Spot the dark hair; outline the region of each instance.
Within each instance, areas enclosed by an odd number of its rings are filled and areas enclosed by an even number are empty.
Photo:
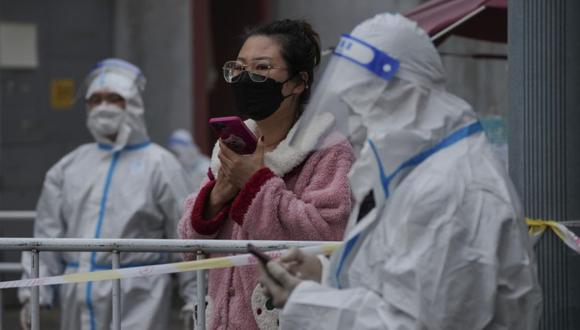
[[[245,36],[244,41],[253,36],[267,36],[272,38],[280,44],[281,54],[287,65],[290,77],[298,75],[301,72],[306,72],[308,76],[304,92],[300,95],[299,106],[299,111],[301,112],[310,95],[310,90],[309,86],[312,86],[314,69],[320,62],[321,58],[319,35],[315,32],[310,24],[304,20],[299,20],[283,19],[254,28],[248,31]]]

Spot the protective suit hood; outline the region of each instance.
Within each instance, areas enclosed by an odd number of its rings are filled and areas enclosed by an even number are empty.
[[[310,104],[304,114],[306,118],[293,137],[294,143],[300,143],[309,130],[310,119],[323,113],[329,113],[334,116],[338,129],[348,136],[359,157],[351,171],[352,188],[358,203],[369,193],[369,187],[373,187],[374,195],[377,200],[384,200],[388,194],[406,175],[409,171],[400,171],[384,188],[384,182],[378,182],[368,175],[369,171],[373,173],[382,172],[386,175],[393,173],[406,161],[422,151],[434,146],[451,133],[477,120],[469,105],[445,90],[444,70],[439,55],[426,33],[413,22],[398,14],[380,14],[359,24],[351,33],[343,35],[315,91]]]
[[[193,187],[192,191],[197,191],[203,181],[207,176],[209,166],[210,162],[208,157],[199,151],[198,147],[193,140],[191,135],[187,130],[181,129],[177,129],[171,135],[167,147],[171,150],[188,174],[188,178],[192,181]]]
[[[88,127],[96,141],[101,144],[109,146],[114,150],[120,150],[127,146],[133,146],[142,144],[148,142],[149,140],[144,118],[144,107],[142,97],[146,81],[139,68],[130,63],[120,59],[106,59],[98,63],[88,76],[85,83],[87,87],[86,89],[85,98],[89,98],[94,92],[105,91],[117,93],[125,99],[126,105],[117,135],[116,141],[111,141],[92,127],[87,122]]]
[[[178,129],[173,132],[170,137],[168,143],[168,148],[174,153],[181,164],[186,168],[191,168],[195,167],[199,160],[203,156],[200,152],[197,146],[193,141],[191,134],[187,131],[183,129]]]

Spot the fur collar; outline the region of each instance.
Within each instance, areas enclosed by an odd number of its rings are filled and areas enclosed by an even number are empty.
[[[307,157],[318,145],[321,141],[320,140],[334,123],[333,116],[328,113],[324,113],[317,117],[308,125],[307,132],[300,141],[302,143],[290,143],[290,142],[302,120],[303,116],[296,122],[289,132],[284,140],[282,140],[274,150],[265,153],[264,158],[265,165],[277,176],[282,177],[304,161]],[[213,175],[217,178],[220,166],[220,162],[218,157],[219,149],[219,143],[216,143],[212,151],[211,164],[210,164]],[[255,121],[248,119],[245,123],[251,131],[256,132],[257,125]]]

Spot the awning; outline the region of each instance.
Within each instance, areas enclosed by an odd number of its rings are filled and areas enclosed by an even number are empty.
[[[405,15],[407,17],[417,22],[431,37],[435,44],[439,44],[451,34],[488,41],[507,43],[507,0],[432,0],[421,5]]]

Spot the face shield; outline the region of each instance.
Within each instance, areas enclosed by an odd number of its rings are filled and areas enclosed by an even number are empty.
[[[343,34],[322,77],[311,98],[311,102],[307,107],[290,142],[300,145],[310,129],[321,120],[332,120],[337,131],[348,138],[356,151],[360,150],[367,137],[368,118],[376,102],[385,91],[390,81],[398,71],[401,62],[384,52],[360,39],[347,34]]]

